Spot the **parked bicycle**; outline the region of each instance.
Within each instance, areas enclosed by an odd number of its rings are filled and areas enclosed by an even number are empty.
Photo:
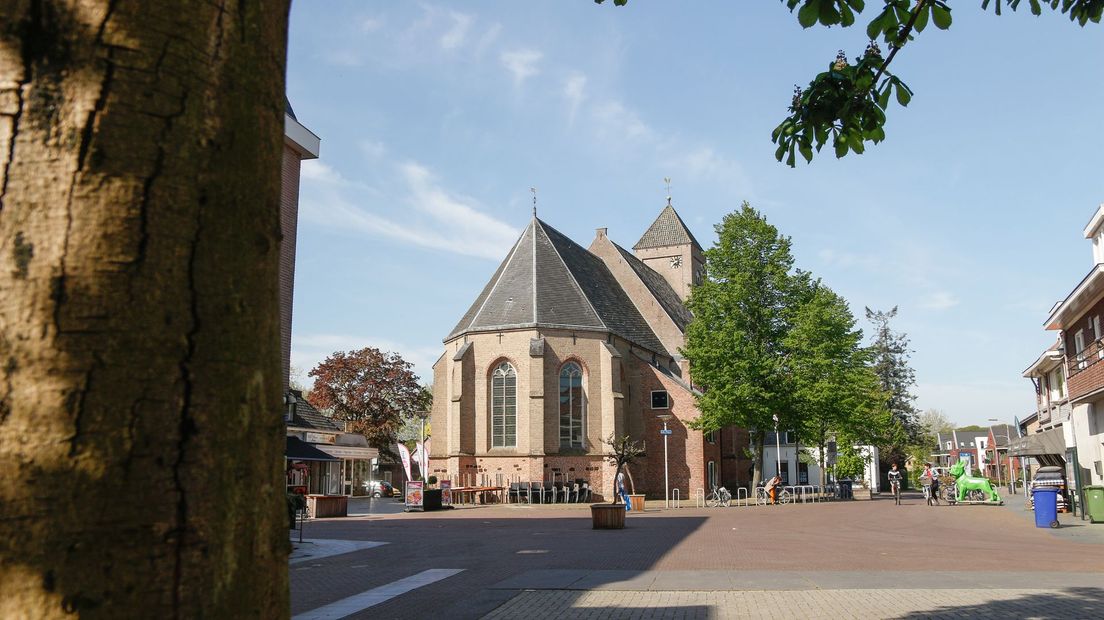
[[[729,507],[732,498],[731,493],[723,486],[721,487],[714,487],[712,491],[706,499],[706,505],[710,507]]]
[[[766,505],[770,503],[770,499],[765,487],[760,486],[756,488],[755,500],[757,505]],[[788,504],[793,498],[791,492],[787,489],[781,489],[776,487],[777,498],[775,503],[782,504]]]

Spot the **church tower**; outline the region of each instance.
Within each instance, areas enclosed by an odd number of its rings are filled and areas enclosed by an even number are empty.
[[[668,202],[657,218],[633,247],[635,256],[665,278],[670,285],[684,301],[689,297],[691,287],[701,282],[704,275],[704,255],[701,247],[672,206],[669,197]]]

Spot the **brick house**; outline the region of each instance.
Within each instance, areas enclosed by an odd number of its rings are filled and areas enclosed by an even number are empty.
[[[1053,361],[1060,360],[1067,391],[1068,417],[1063,421],[1062,430],[1067,448],[1066,460],[1071,466],[1067,476],[1078,486],[1104,483],[1104,363],[1100,363],[1104,358],[1104,269],[1104,203],[1097,209],[1083,231],[1084,237],[1092,242],[1093,265],[1087,274],[1064,299],[1053,307],[1044,325],[1047,330],[1053,330],[1059,333]],[[1047,413],[1053,416],[1053,407]]]
[[[687,362],[679,354],[691,316],[684,304],[691,287],[703,277],[704,251],[669,203],[630,252],[612,241],[602,227],[586,249],[534,216],[489,282],[445,340],[445,353],[434,363],[431,469],[439,477],[463,477],[500,484],[506,482],[586,479],[597,494],[609,496],[614,468],[604,459],[606,437],[628,435],[645,442],[646,455],[632,470],[636,489],[653,497],[663,497],[663,446],[660,415],[669,415],[668,459],[670,486],[686,497],[696,489],[735,481],[741,468],[734,454],[722,454],[722,443],[737,436],[731,429],[706,435],[686,425],[698,416]]]
[[[988,439],[989,431],[968,431],[955,429],[948,433],[937,433],[938,448],[932,455],[932,463],[938,466],[947,467],[961,460],[968,461],[969,470],[981,470],[982,464],[981,456]]]

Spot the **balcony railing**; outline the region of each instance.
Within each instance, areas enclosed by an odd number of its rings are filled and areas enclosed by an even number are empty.
[[[1080,352],[1069,358],[1068,362],[1067,377],[1071,378],[1089,368],[1104,359],[1104,338],[1093,341]]]

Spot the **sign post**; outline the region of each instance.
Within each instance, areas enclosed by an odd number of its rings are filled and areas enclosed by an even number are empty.
[[[669,494],[670,496],[669,481],[668,456],[668,437],[674,432],[668,428],[667,423],[673,416],[670,414],[661,414],[657,417],[663,422],[663,429],[659,432],[663,436],[664,450],[664,480],[665,502],[665,508],[670,508]]]

